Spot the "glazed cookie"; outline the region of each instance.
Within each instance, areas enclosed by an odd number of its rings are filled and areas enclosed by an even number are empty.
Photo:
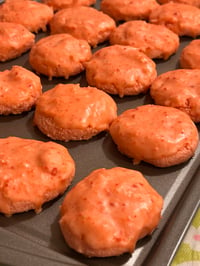
[[[118,167],[108,169],[99,169],[95,170],[77,184],[66,196],[61,206],[61,217],[59,223],[66,242],[69,246],[78,252],[83,254],[88,257],[100,257],[117,256],[127,252],[131,253],[134,249],[137,241],[141,238],[152,233],[158,225],[161,218],[161,212],[163,204],[162,196],[160,196],[139,171]]]
[[[152,11],[149,17],[149,22],[151,23],[164,25],[174,32],[180,36],[186,36],[197,37],[200,33],[200,9],[194,6],[185,4],[170,2],[169,3],[161,5],[157,8]]]
[[[23,25],[15,23],[4,22],[0,22],[0,61],[3,62],[18,57],[22,54],[29,50],[35,42],[35,35],[28,30]]]
[[[100,9],[111,17],[116,21],[126,21],[138,19],[144,19],[148,20],[150,14],[152,10],[158,7],[159,5],[156,0],[140,0],[142,1],[134,0],[102,0],[101,2]]]
[[[63,33],[67,33],[79,39],[83,39],[87,41],[90,45],[94,47],[108,39],[110,34],[116,27],[115,22],[112,18],[105,14],[91,7],[80,6],[78,7],[68,8],[58,11],[54,16],[50,23],[51,34]]]
[[[90,60],[84,64],[86,71],[86,77],[87,81],[90,86],[94,86],[105,91],[106,92],[112,94],[118,94],[121,98],[125,95],[135,95],[146,92],[153,81],[157,77],[156,67],[155,63],[146,55],[137,49],[130,46],[113,45],[111,46],[105,47],[95,52]]]
[[[200,122],[200,100],[199,102],[200,96],[200,69],[179,69],[167,72],[157,77],[152,84],[150,89],[150,93],[156,104],[161,105],[174,107],[179,109],[183,111],[189,115],[194,122]]]
[[[117,27],[111,34],[109,39],[111,44],[128,45],[132,46],[139,49],[140,51],[144,53],[151,58],[162,58],[166,60],[173,54],[176,52],[179,46],[179,39],[178,35],[173,32],[166,27],[162,25],[151,24],[141,20],[135,20],[133,21],[129,21],[122,24]]]
[[[53,16],[53,9],[44,4],[34,1],[29,1],[19,0],[17,1],[7,1],[0,5],[0,21],[3,22],[10,22],[17,23],[21,24],[26,27],[29,31],[38,33],[37,32],[40,30],[46,31],[46,27],[49,22]]]
[[[200,0],[157,0],[160,4],[164,4],[169,2],[173,2],[186,4],[193,5],[197,7],[200,7]]]
[[[198,130],[193,122],[187,114],[175,108],[155,105],[144,105],[133,109],[129,109],[124,112],[114,120],[110,127],[110,133],[120,152],[126,155],[134,160],[133,163],[139,163],[141,160],[159,167],[167,167],[185,162],[186,161],[193,156],[198,144],[199,137],[198,136]]]
[[[14,66],[9,70],[5,70],[0,73],[0,114],[2,115],[15,114],[19,114],[25,111],[29,111],[35,104],[35,103],[42,93],[42,87],[41,82],[39,77],[30,71],[20,66]]]
[[[75,173],[75,163],[65,147],[54,142],[44,142],[31,139],[25,139],[14,137],[0,138],[0,212],[8,216],[9,216],[15,213],[23,212],[34,209],[36,213],[40,212],[44,203],[53,199],[64,192],[69,185]]]
[[[117,108],[116,104],[112,98],[104,92],[93,87],[80,87],[79,84],[58,84],[52,89],[44,93],[37,101],[34,118],[34,122],[42,132],[52,139],[64,141],[75,140],[86,140],[103,131],[108,130],[111,123],[117,116]]]
[[[192,41],[186,46],[185,46],[181,52],[180,59],[180,66],[181,68],[194,69],[200,69],[200,40],[198,39]]]
[[[45,75],[52,79],[52,77],[63,77],[67,79],[70,76],[78,74],[84,70],[83,63],[91,58],[92,54],[90,45],[84,40],[80,40],[76,38],[69,34],[66,34],[57,34],[45,37],[41,39],[33,45],[30,52],[29,59],[30,64],[34,70],[38,73]]]
[[[54,9],[54,11],[56,11],[58,10],[67,8],[75,6],[89,6],[95,4],[96,0],[42,0],[42,2],[48,5]]]

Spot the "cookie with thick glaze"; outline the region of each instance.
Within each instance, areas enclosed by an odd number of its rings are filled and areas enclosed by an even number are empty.
[[[92,55],[91,48],[87,41],[78,39],[69,34],[64,33],[62,34],[56,34],[45,37],[41,39],[33,45],[30,51],[29,58],[29,62],[32,67],[38,74],[42,74],[48,76],[50,80],[54,77],[63,77],[67,79],[71,76],[81,73],[84,69],[84,62],[89,60]]]
[[[170,56],[176,52],[180,44],[178,35],[173,32],[166,27],[162,25],[158,25],[150,23],[140,20],[132,20],[134,21],[129,21],[122,24],[112,31],[109,40],[112,45],[116,44],[121,45],[129,45],[133,47],[137,48],[151,58],[161,58],[167,60]]]
[[[198,39],[194,40],[193,40],[187,45],[182,49],[180,56],[180,61],[179,59],[180,66],[181,68],[190,69],[200,69],[200,40]]]
[[[90,45],[94,47],[101,43],[105,41],[109,38],[110,34],[116,27],[115,22],[112,18],[102,12],[95,9],[91,7],[79,6],[77,7],[67,8],[59,11],[56,13],[50,23],[50,28],[51,34],[66,33],[70,34],[76,38],[86,40]]]
[[[33,45],[35,42],[35,35],[22,25],[17,23],[5,22],[0,22],[0,61],[2,62],[10,60],[18,57],[29,50]]]
[[[0,21],[3,22],[9,22],[22,24],[24,26],[30,31],[33,32],[46,31],[49,22],[53,16],[53,9],[50,7],[44,4],[34,1],[29,1],[20,0],[16,1],[7,1],[0,5]]]
[[[3,115],[15,114],[19,114],[23,112],[31,110],[33,106],[34,107],[37,100],[42,94],[42,86],[40,78],[37,75],[23,67],[15,65],[11,69],[0,72],[0,114]]]
[[[63,146],[54,142],[46,142],[30,139],[25,139],[17,137],[0,138],[0,212],[8,216],[17,213],[33,210],[38,214],[42,209],[42,205],[46,202],[51,200],[64,193],[74,176],[75,170],[75,165],[74,161],[66,148]]]
[[[138,49],[130,46],[116,45],[105,47],[99,50],[93,54],[90,60],[84,63],[86,73],[86,77],[87,81],[90,86],[94,86],[110,94],[114,94],[118,95],[122,97],[126,95],[137,95],[141,93],[146,93],[150,86],[153,81],[157,76],[156,65],[150,58]]]
[[[141,1],[135,0],[102,0],[100,5],[100,9],[111,17],[116,21],[127,21],[131,20],[140,19],[148,20],[151,11],[159,6],[158,2],[155,0],[139,0]]]
[[[76,6],[88,6],[92,5],[96,3],[96,0],[42,0],[43,3],[46,4],[54,9],[54,11],[58,11],[59,10],[68,8]]]
[[[200,7],[200,0],[157,0],[160,4],[164,4],[170,2],[180,3],[192,5],[198,7]]]
[[[169,106],[179,109],[187,113],[194,122],[200,122],[200,100],[199,102],[200,96],[200,69],[177,69],[175,70],[166,72],[160,75],[155,79],[150,88],[150,94],[156,104],[160,105]]]
[[[113,140],[121,153],[126,155],[132,159],[135,164],[139,163],[140,161],[144,161],[158,167],[167,167],[185,162],[193,156],[197,147],[199,139],[198,131],[196,126],[188,115],[182,111],[172,107],[161,106],[157,105],[144,105],[133,109],[128,109],[118,116],[113,122],[110,127],[110,133]]]
[[[79,84],[58,84],[53,88],[44,93],[38,100],[36,106],[34,118],[34,122],[43,133],[49,137],[55,140],[67,141],[72,140],[85,140],[89,139],[103,131],[108,131],[111,123],[117,116],[117,106],[113,99],[106,93],[93,87],[80,87]]]
[[[161,218],[161,212],[163,204],[162,196],[152,187],[140,172],[130,169],[119,167],[108,169],[101,168],[93,171],[86,177],[81,180],[66,196],[61,206],[61,217],[59,223],[66,242],[69,246],[78,252],[83,254],[88,257],[100,257],[117,256],[127,252],[129,253],[133,252],[137,241],[141,238],[152,233],[158,225]]]
[[[149,22],[152,23],[157,24],[164,25],[174,32],[180,36],[189,36],[194,38],[200,35],[200,10],[198,7],[180,3],[170,2],[165,4],[164,4],[157,7],[156,9],[152,10],[152,11],[149,17]]]

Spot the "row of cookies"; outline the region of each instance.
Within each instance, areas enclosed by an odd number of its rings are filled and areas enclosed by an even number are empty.
[[[133,20],[118,26],[117,28],[114,20],[107,15],[93,8],[84,6],[69,8],[60,11],[55,14],[46,12],[46,6],[40,3],[26,0],[27,6],[20,1],[6,3],[0,6],[1,7],[8,5],[8,10],[1,10],[5,17],[0,17],[0,21],[5,21],[19,23],[25,26],[28,30],[37,32],[41,27],[44,31],[49,23],[51,34],[67,33],[79,39],[84,39],[93,47],[106,40],[109,39],[110,44],[130,45],[139,49],[152,58],[159,58],[168,59],[171,55],[177,51],[179,44],[179,40],[178,36],[185,35],[194,37],[199,35],[199,28],[198,19],[200,12],[198,8],[186,5],[176,4],[171,3],[166,5],[161,5],[160,8],[167,8],[160,11],[162,17],[153,18],[149,22]],[[15,34],[19,33],[26,35],[23,39],[27,42],[27,47],[22,46],[21,50],[17,47],[12,47],[15,52],[7,51],[6,55],[2,56],[2,61],[8,60],[13,58],[28,50],[33,44],[33,35],[28,39],[28,33],[18,29]],[[27,12],[29,10],[34,11],[30,6],[34,4],[42,5],[42,8],[36,5],[35,10],[40,10],[41,11],[36,13],[36,23],[33,27],[26,24],[23,15],[31,16],[35,15]],[[10,35],[14,34],[13,30],[11,29],[12,25],[11,26],[4,24],[0,27],[6,29],[9,27],[8,32],[4,32],[5,38],[9,39],[8,35],[10,30]],[[18,19],[11,21],[10,17],[15,18],[22,17],[23,22]],[[9,41],[11,46],[11,41],[15,42],[14,38]],[[15,12],[9,16],[9,11]],[[7,49],[4,46],[4,55]],[[40,12],[44,16],[40,18]],[[154,12],[151,12],[151,16],[153,17]],[[166,13],[166,18],[162,16]],[[16,50],[20,51],[16,55]],[[176,18],[173,16],[176,12]],[[34,23],[35,19],[30,21]],[[154,11],[158,11],[157,7]],[[185,17],[187,17],[187,24],[185,18]],[[194,16],[196,20],[192,20]],[[40,25],[42,21],[44,24]],[[42,73],[47,75],[49,73]],[[6,15],[8,12],[8,18]]]
[[[110,126],[117,117],[117,106],[114,100],[105,92],[94,87],[81,87],[77,84],[60,84],[42,94],[42,90],[39,77],[30,71],[18,66],[14,66],[11,70],[6,70],[2,72],[0,82],[3,89],[1,91],[1,114],[19,113],[30,110],[36,103],[34,122],[43,133],[52,139],[64,141],[89,139],[93,136],[105,130],[109,130]],[[155,157],[156,142],[161,138],[164,146],[161,150],[165,153],[170,150],[168,146],[165,151],[165,147],[169,141],[167,131],[175,131],[177,135],[173,142],[174,146],[178,145],[178,141],[182,135],[181,140],[190,144],[191,139],[193,144],[189,154],[184,161],[191,157],[193,154],[198,142],[198,135],[196,127],[193,126],[192,117],[195,122],[199,117],[197,105],[198,103],[198,95],[195,95],[194,87],[198,86],[199,70],[174,70],[174,71],[162,74],[152,82],[150,92],[152,96],[159,105],[166,105],[167,107],[155,106],[148,105],[139,109],[149,108],[145,111],[147,119],[146,126],[149,124],[149,133],[150,127],[157,135],[157,141],[156,138],[152,144],[153,151],[149,150],[150,154]],[[131,127],[132,134],[137,131],[137,127],[141,132],[133,137],[138,146],[138,139],[141,138],[143,143],[143,153],[145,154],[146,145],[144,141],[145,138],[141,130],[144,119],[142,115],[138,122],[141,126],[136,123],[133,130],[132,126],[125,125],[120,127],[122,138],[127,142],[131,139],[124,136],[124,131]],[[129,149],[133,149],[135,153],[130,156],[137,160],[140,153],[132,144],[128,144]],[[169,119],[174,120],[173,115],[165,115],[170,109],[174,110],[176,120],[170,124],[166,122]],[[187,138],[186,135],[187,126],[183,123],[186,119],[189,129],[194,128]],[[158,123],[156,112],[160,113],[160,117],[162,125]],[[163,167],[180,163],[179,160],[166,165],[162,165]],[[150,114],[155,109],[157,111],[148,117],[148,110]],[[134,122],[133,115],[127,120]],[[110,132],[117,133],[116,128]],[[174,92],[174,84],[178,89]],[[152,129],[154,121],[156,129]],[[158,136],[160,130],[163,137]],[[192,92],[194,97],[188,97]],[[181,127],[179,121],[183,120]],[[170,105],[177,108],[169,108]],[[178,131],[176,124],[180,126]],[[178,156],[178,152],[172,152]],[[181,110],[180,114],[176,109]],[[166,131],[166,136],[162,134]],[[129,156],[131,152],[126,152]],[[161,114],[163,108],[163,117]],[[179,146],[178,150],[182,151]],[[178,100],[177,106],[175,105]],[[162,132],[163,128],[166,129]]]
[[[48,5],[48,6],[52,7],[54,11],[59,11],[57,10],[68,8],[74,6],[81,6],[79,5],[85,6],[89,6],[94,4],[98,1],[94,0],[69,0],[41,0],[41,2]],[[164,4],[170,2],[180,3],[192,5],[198,7],[200,7],[200,3],[199,0],[158,0],[156,1],[160,4]],[[127,5],[131,4],[132,6],[137,7],[138,5],[137,1],[125,2],[121,1],[120,4],[125,5],[125,4]],[[143,8],[149,5],[151,8],[151,6],[155,6],[155,1],[146,1],[146,4],[144,1],[143,6]],[[8,2],[12,2],[15,0],[5,0]],[[24,1],[28,1],[26,0],[21,0]],[[109,4],[109,1],[105,1],[108,2]]]
[[[194,6],[171,2],[163,5],[156,4],[156,8],[153,7],[148,10],[148,16],[147,21],[151,23],[147,25],[141,21],[133,23],[133,20],[142,19],[139,15],[128,18],[124,17],[119,14],[113,15],[113,10],[117,8],[122,12],[121,6],[125,6],[124,12],[132,11],[136,12],[138,8],[134,8],[135,1],[128,4],[122,1],[117,5],[111,1],[101,1],[101,8],[102,12],[90,7],[82,6],[75,6],[61,10],[54,14],[51,8],[41,3],[33,1],[17,1],[8,1],[0,6],[0,21],[18,23],[24,26],[32,32],[38,32],[40,29],[45,30],[49,23],[51,34],[62,33],[68,33],[77,38],[87,40],[90,45],[95,46],[99,43],[108,39],[111,31],[116,30],[110,40],[111,44],[118,44],[131,45],[149,53],[151,57],[160,57],[166,59],[177,50],[179,44],[178,37],[170,31],[172,31],[180,36],[185,35],[195,37],[199,35],[199,22],[200,10]],[[165,50],[163,55],[151,55],[151,45],[156,46],[153,50],[164,49],[163,43],[169,42],[165,49],[170,46],[167,55]],[[132,20],[132,23],[121,25],[117,30],[115,22],[120,21]],[[140,10],[144,10],[141,4],[137,6]],[[145,5],[150,6],[149,1],[144,1]],[[103,5],[109,5],[108,11]],[[158,28],[152,24],[160,25]],[[35,18],[29,21],[29,17]]]
[[[62,204],[61,211],[60,226],[64,236],[69,246],[79,252],[89,257],[101,257],[114,256],[133,251],[138,240],[139,239],[151,233],[157,226],[161,218],[161,212],[163,204],[163,199],[151,186],[140,172],[130,169],[119,167],[115,167],[111,169],[98,169],[92,172],[68,192]],[[4,139],[0,139],[0,171],[1,175],[0,184],[0,211],[9,216],[18,212],[22,212],[33,209],[38,213],[40,212],[43,204],[63,193],[70,184],[75,174],[75,163],[65,147],[54,142],[44,142],[36,140],[24,139],[13,137],[9,137]]]

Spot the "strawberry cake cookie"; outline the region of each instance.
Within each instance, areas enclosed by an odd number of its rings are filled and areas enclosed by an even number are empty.
[[[38,100],[36,106],[34,118],[34,122],[43,133],[49,137],[55,140],[67,141],[72,140],[87,140],[101,132],[108,130],[111,123],[117,116],[117,106],[113,99],[106,93],[93,87],[80,87],[79,84],[58,84],[53,88],[44,93]]]
[[[74,176],[75,172],[75,165],[74,161],[66,148],[63,146],[54,142],[46,142],[30,139],[25,139],[17,137],[0,138],[0,212],[8,216],[10,216],[15,213],[23,212],[34,209],[37,214],[42,210],[42,205],[46,202],[51,200],[64,193]]]
[[[144,161],[158,167],[167,167],[185,162],[193,156],[198,145],[199,137],[198,131],[196,126],[188,115],[182,111],[172,107],[146,104],[133,109],[128,109],[118,116],[113,122],[110,127],[110,133],[113,140],[117,146],[119,151],[124,154],[133,159],[134,164]]]
[[[88,257],[100,257],[117,256],[127,252],[132,253],[135,248],[137,241],[147,235],[151,235],[153,231],[157,228],[161,218],[161,212],[163,204],[163,197],[153,188],[139,171],[118,167],[109,169],[102,168],[95,170],[82,180],[74,187],[69,192],[66,196],[61,206],[61,217],[59,222],[61,230],[67,244],[76,251],[83,254]]]

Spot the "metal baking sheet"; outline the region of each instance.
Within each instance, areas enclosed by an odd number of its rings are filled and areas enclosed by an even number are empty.
[[[195,156],[185,163],[180,165],[162,169],[153,166],[143,162],[137,166],[132,164],[132,160],[119,153],[116,147],[108,133],[104,132],[87,141],[56,142],[67,147],[69,151],[76,163],[76,175],[71,185],[64,195],[44,205],[43,211],[37,215],[32,211],[14,215],[8,218],[0,213],[0,265],[9,265],[20,266],[24,265],[35,266],[45,265],[54,266],[68,265],[71,266],[87,265],[92,266],[117,266],[121,265],[128,266],[152,265],[166,266],[169,258],[172,254],[180,238],[181,233],[185,227],[199,198],[199,192],[195,194],[197,197],[188,198],[188,208],[181,204],[179,210],[180,222],[176,227],[180,234],[172,235],[165,233],[168,228],[169,231],[169,224],[173,226],[174,217],[181,200],[188,197],[198,187],[192,184],[192,180],[198,180],[198,174],[195,176],[200,160],[200,146],[196,151]],[[146,237],[138,242],[135,251],[131,254],[125,254],[117,257],[103,258],[94,258],[88,259],[72,250],[68,247],[63,238],[58,224],[59,216],[59,207],[66,193],[79,181],[93,170],[99,168],[109,168],[119,166],[141,171],[151,184],[164,198],[164,207],[162,215],[162,219],[158,227],[151,236]],[[34,110],[18,115],[0,116],[0,137],[14,136],[45,141],[51,140],[41,133],[33,124],[33,118]],[[124,110],[152,102],[148,92],[146,95],[119,97],[113,96],[118,106],[118,114],[122,113]],[[178,52],[166,61],[160,60],[156,60],[158,74],[174,69],[179,68],[179,58],[181,51],[192,39],[183,37]],[[67,80],[60,78],[54,78],[50,81],[44,76],[40,76],[43,87],[43,91],[49,90],[59,83],[80,83],[81,86],[87,86],[84,72]],[[12,65],[20,65],[32,71],[28,61],[29,52],[27,52],[20,57],[5,63],[0,63],[0,71],[11,68]],[[47,35],[48,33],[38,33],[36,37],[37,40]],[[108,45],[108,43],[104,43],[98,46],[95,50]],[[100,1],[97,1],[96,7],[98,10]],[[191,187],[188,193],[188,187]],[[164,243],[168,243],[167,247]],[[162,248],[165,247],[164,252]]]

